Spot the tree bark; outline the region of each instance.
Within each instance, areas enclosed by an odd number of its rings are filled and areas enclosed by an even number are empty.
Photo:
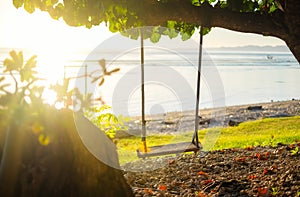
[[[284,39],[287,45],[298,61],[300,64],[300,11],[299,13],[300,7],[300,1],[298,0],[285,0],[287,1],[282,1],[283,8],[285,12],[284,17],[285,24],[288,31],[288,36]]]
[[[22,146],[21,146],[24,136],[24,132],[23,132],[15,125],[13,124],[7,127],[4,137],[5,136],[4,144],[2,152],[2,156],[0,161],[0,193],[3,194],[8,197],[14,196],[14,192],[16,188],[16,183],[18,179],[18,172],[21,165],[21,158]]]
[[[39,121],[45,128],[43,132],[50,138],[50,144],[40,144],[38,139],[39,135],[34,133],[31,129],[30,124],[21,129],[24,134],[21,146],[21,162],[17,165],[13,165],[11,170],[17,172],[17,177],[9,188],[14,188],[13,193],[8,196],[29,196],[34,197],[43,196],[47,197],[60,196],[92,196],[133,196],[133,193],[126,181],[121,170],[117,169],[105,164],[92,155],[83,144],[79,135],[76,129],[72,112],[68,110],[59,111],[53,110],[47,110],[42,116],[33,121]],[[0,192],[2,196],[7,196],[7,190],[2,187]],[[5,173],[1,180],[9,179],[10,173]],[[117,150],[107,150],[107,154],[118,155],[113,153]],[[105,148],[101,143],[98,149]],[[15,161],[11,161],[5,165],[8,166]]]

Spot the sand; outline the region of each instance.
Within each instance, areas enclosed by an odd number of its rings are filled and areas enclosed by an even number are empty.
[[[242,122],[255,120],[264,118],[277,117],[286,117],[291,116],[300,115],[300,100],[296,100],[292,99],[294,100],[251,104],[225,107],[209,109],[201,109],[199,112],[199,129],[220,126],[226,127],[227,126],[233,126],[237,125]],[[156,133],[165,134],[172,134],[180,132],[190,131],[194,130],[195,126],[195,111],[185,111],[181,112],[172,112],[163,114],[149,115],[146,116],[146,126],[147,134],[158,134]],[[131,117],[129,122],[124,123],[128,126],[128,131],[124,132],[119,132],[117,136],[118,137],[126,136],[131,135],[135,135],[139,136],[141,131],[141,117]]]

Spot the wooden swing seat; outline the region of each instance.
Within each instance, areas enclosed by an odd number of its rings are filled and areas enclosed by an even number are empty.
[[[198,146],[192,142],[180,142],[182,143],[178,143],[163,145],[148,147],[150,151],[146,152],[142,151],[141,149],[137,149],[137,155],[139,158],[143,158],[143,159],[148,157],[165,155],[172,154],[177,154],[187,152],[193,152],[196,154],[202,148],[200,143],[199,142]]]

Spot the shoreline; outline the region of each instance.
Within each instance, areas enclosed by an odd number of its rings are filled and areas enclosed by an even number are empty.
[[[248,104],[238,105],[214,108],[200,109],[199,112],[199,130],[212,127],[221,126],[225,127],[228,126],[235,126],[243,122],[265,118],[278,117],[284,117],[300,115],[300,100],[291,99],[293,100]],[[146,115],[146,126],[147,134],[172,134],[180,132],[193,131],[195,126],[195,110],[188,110],[190,111],[176,112],[170,112],[162,114]],[[124,124],[128,127],[128,131],[118,133],[117,137],[124,137],[130,135],[140,136],[141,130],[141,116],[130,117],[131,120]]]

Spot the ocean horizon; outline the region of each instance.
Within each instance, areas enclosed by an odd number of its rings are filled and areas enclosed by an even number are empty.
[[[202,68],[200,108],[210,108],[275,101],[279,101],[295,99],[300,99],[300,93],[298,85],[300,84],[300,68],[299,64],[292,54],[282,46],[282,50],[277,50],[273,47],[274,51],[269,51],[268,47],[263,48],[261,47],[253,48],[249,47],[245,47],[208,49],[204,50],[202,62]],[[145,47],[145,100],[146,114],[153,114],[180,111],[193,110],[195,106],[196,82],[197,77],[198,55],[198,50],[180,49],[176,51],[162,48]],[[101,95],[105,103],[112,106],[114,113],[129,116],[137,116],[141,114],[140,67],[139,48],[123,52],[114,52],[115,54],[108,52],[94,51],[88,54],[82,51],[73,54],[68,58],[63,61],[55,76],[57,79],[65,77],[72,77],[85,74],[83,66],[87,65],[87,72],[101,72],[98,61],[103,58],[106,60],[106,65],[108,70],[120,67],[120,71],[105,78],[105,83],[99,87],[89,81],[87,86],[85,84],[85,79],[78,79],[72,83],[83,92],[92,92],[96,97]],[[9,57],[9,48],[0,49],[0,75],[3,75],[3,62],[6,57]],[[46,77],[47,72],[40,75]],[[89,87],[86,91],[84,87]],[[43,63],[48,62],[44,60]]]

